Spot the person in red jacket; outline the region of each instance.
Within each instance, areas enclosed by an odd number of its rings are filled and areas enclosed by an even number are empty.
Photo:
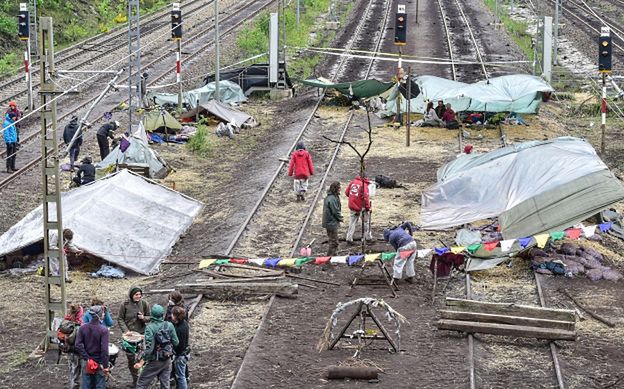
[[[294,189],[297,199],[296,201],[304,201],[304,195],[308,187],[308,180],[309,176],[314,175],[314,169],[311,157],[306,149],[303,141],[299,141],[296,146],[296,150],[292,153],[289,166],[288,176],[294,176]]]
[[[369,196],[369,188],[370,180],[364,176],[364,184],[363,186],[361,177],[358,175],[355,179],[350,182],[345,191],[345,194],[348,198],[348,205],[350,212],[350,222],[346,237],[347,242],[353,242],[353,236],[361,213],[364,221],[364,231],[363,235],[366,240],[372,240],[372,236],[370,228],[370,222],[371,204]]]

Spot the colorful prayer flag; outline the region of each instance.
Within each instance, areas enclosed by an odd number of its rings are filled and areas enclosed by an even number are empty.
[[[458,254],[464,251],[465,249],[465,247],[463,246],[454,246],[452,247],[451,248],[451,252],[454,254]]]
[[[441,255],[449,251],[450,250],[446,247],[442,247],[444,248],[434,248],[434,250],[436,254]]]
[[[382,261],[389,261],[394,259],[396,254],[395,252],[391,252],[387,253],[382,253],[381,256]]]
[[[279,261],[277,265],[280,267],[294,267],[295,265],[295,258],[284,258]]]
[[[491,242],[487,242],[483,245],[485,250],[489,252],[493,251],[497,246],[499,242],[497,241],[493,241]]]
[[[417,253],[418,258],[424,258],[430,254],[432,250],[430,249],[420,249],[422,250],[418,250],[418,255]]]
[[[324,265],[330,262],[331,257],[316,257],[315,262],[315,264],[320,265]]]
[[[571,239],[575,240],[580,238],[580,237],[582,230],[581,228],[573,228],[565,230],[566,235]]]
[[[399,254],[401,259],[406,259],[410,257],[414,252],[416,250],[410,250],[406,251],[400,251]]]
[[[504,240],[500,241],[501,246],[501,250],[502,252],[506,252],[510,251],[512,246],[515,241],[515,239],[507,239],[509,240]]]
[[[299,267],[306,263],[310,262],[314,260],[314,258],[310,257],[300,257],[295,260],[295,266],[298,267]]]
[[[217,260],[216,260],[214,264],[217,265],[221,265],[230,263],[230,259],[219,259]]]
[[[264,266],[269,267],[276,267],[279,262],[280,262],[282,258],[277,257],[273,257],[271,258],[267,258],[264,263]]]
[[[550,233],[550,238],[554,241],[560,240],[564,238],[565,232],[563,231],[556,231]]]
[[[200,269],[207,268],[212,265],[213,265],[216,260],[217,259],[204,259],[200,261],[199,266],[198,268]]]
[[[366,261],[364,262],[371,263],[378,259],[380,256],[380,254],[366,254],[364,260]]]
[[[522,238],[519,238],[518,240],[522,248],[526,248],[529,244],[533,238],[531,237],[526,237]]]
[[[346,264],[347,262],[347,256],[336,256],[331,258],[330,263],[335,264]]]
[[[597,226],[596,225],[593,225],[589,226],[584,226],[582,227],[583,233],[585,236],[586,237],[590,237],[594,235]]]
[[[474,254],[478,249],[482,247],[482,245],[481,243],[478,243],[470,245],[467,248],[467,250],[470,254]]]
[[[349,255],[347,262],[349,266],[353,266],[354,265],[358,262],[364,258],[364,255],[351,255],[350,257]]]
[[[599,226],[601,232],[606,232],[611,229],[612,225],[612,222],[606,222],[598,225],[598,228]]]
[[[540,235],[535,235],[534,238],[536,241],[538,247],[540,248],[544,248],[547,242],[550,237],[549,234],[538,234]]]

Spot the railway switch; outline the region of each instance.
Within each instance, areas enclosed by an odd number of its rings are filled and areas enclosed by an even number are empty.
[[[21,3],[19,12],[18,17],[18,35],[20,40],[26,40],[30,39],[29,16],[29,12],[26,3]]]
[[[172,3],[173,8],[171,12],[171,38],[178,40],[182,38],[182,15],[180,7],[180,3]]]
[[[407,16],[405,8],[405,5],[398,5],[397,12],[395,18],[395,33],[394,44],[401,46],[406,45],[407,33],[407,24],[406,22]]]

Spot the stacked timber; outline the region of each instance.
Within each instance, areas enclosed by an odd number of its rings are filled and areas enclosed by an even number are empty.
[[[209,278],[204,279],[200,278],[191,283],[176,285],[176,289],[182,293],[197,293],[209,298],[214,297],[220,298],[227,297],[246,297],[275,294],[281,297],[295,297],[298,292],[298,285],[291,282],[287,279],[283,271],[255,267],[235,264],[220,265],[220,271],[203,270],[199,272],[206,274]],[[230,270],[239,270],[239,272],[233,272]]]
[[[533,306],[518,305],[511,303],[495,303],[461,299],[447,298],[446,302],[448,309],[439,311],[440,317],[437,323],[438,329],[459,331],[470,333],[480,333],[520,337],[527,337],[552,340],[576,340],[576,333],[575,328],[576,318],[574,310],[544,308]]]

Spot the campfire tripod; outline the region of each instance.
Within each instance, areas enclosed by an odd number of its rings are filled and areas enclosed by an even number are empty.
[[[391,338],[383,325],[371,309],[370,304],[360,301],[357,308],[336,337],[329,346],[328,350],[332,350],[341,339],[350,339],[357,338],[359,346],[354,357],[357,357],[360,352],[364,347],[367,340],[386,340],[395,352],[399,352],[399,347]],[[358,316],[360,318],[358,330],[351,335],[345,335],[345,333]],[[371,318],[374,323],[382,334],[381,336],[374,329],[371,335],[371,331],[366,329],[366,318]]]

